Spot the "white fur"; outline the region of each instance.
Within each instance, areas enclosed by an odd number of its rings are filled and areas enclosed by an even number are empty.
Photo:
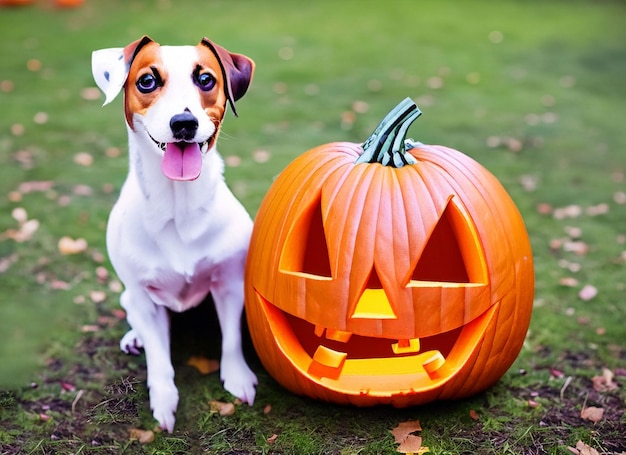
[[[249,404],[253,404],[257,379],[246,363],[242,352],[240,323],[243,307],[243,277],[245,257],[252,228],[250,217],[228,188],[223,178],[223,162],[214,147],[204,153],[202,171],[198,179],[193,181],[172,181],[165,177],[160,168],[163,152],[148,135],[160,142],[174,142],[169,124],[171,117],[188,109],[200,122],[195,142],[203,142],[215,134],[215,128],[202,109],[197,90],[191,79],[191,63],[196,56],[194,46],[166,47],[161,48],[162,60],[168,69],[168,81],[163,93],[143,116],[135,114],[133,120],[135,131],[128,127],[130,164],[128,176],[110,216],[107,231],[107,247],[112,264],[125,286],[121,299],[131,330],[121,339],[120,348],[127,353],[136,353],[139,347],[145,350],[150,401],[154,416],[163,428],[171,432],[174,426],[178,397],[170,355],[169,323],[167,309],[181,312],[198,305],[210,291],[214,299],[222,334],[221,376],[225,389]],[[110,102],[121,88],[119,81],[121,49],[95,51],[93,59],[94,74],[104,71],[118,76],[111,78],[96,77],[96,81]]]

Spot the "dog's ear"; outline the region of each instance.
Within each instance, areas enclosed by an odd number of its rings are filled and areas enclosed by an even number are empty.
[[[114,100],[124,85],[126,81],[132,61],[142,47],[153,40],[145,36],[123,48],[112,48],[97,50],[92,53],[92,74],[97,85],[105,95],[104,106]]]
[[[244,96],[248,89],[251,81],[254,70],[254,63],[251,59],[244,55],[231,53],[224,48],[214,43],[207,38],[203,38],[201,44],[209,48],[217,58],[221,68],[225,82],[225,93],[231,107],[235,116],[237,116],[235,105],[235,101]]]

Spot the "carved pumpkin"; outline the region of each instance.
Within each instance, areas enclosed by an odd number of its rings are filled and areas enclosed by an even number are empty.
[[[529,325],[534,288],[531,248],[523,221],[515,205],[496,178],[475,161],[454,149],[405,141],[406,129],[421,112],[409,98],[398,105],[364,144],[340,142],[319,146],[298,157],[275,180],[259,209],[251,241],[246,270],[246,312],[254,346],[265,368],[278,382],[295,393],[343,404],[405,406],[472,395],[492,385],[505,373],[519,353]]]

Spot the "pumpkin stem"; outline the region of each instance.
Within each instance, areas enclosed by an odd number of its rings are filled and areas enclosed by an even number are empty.
[[[418,107],[410,98],[406,98],[389,112],[366,141],[362,145],[363,153],[354,163],[378,163],[396,168],[409,164],[416,164],[417,162],[414,157],[406,152],[405,140],[408,129],[414,120],[420,116],[421,112]]]

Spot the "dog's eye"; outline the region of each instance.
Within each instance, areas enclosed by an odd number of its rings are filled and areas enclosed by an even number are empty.
[[[215,85],[216,81],[215,77],[209,73],[196,74],[195,79],[196,84],[202,91],[208,91],[212,89]]]
[[[149,93],[155,90],[158,86],[158,79],[152,74],[148,73],[143,75],[137,80],[136,85],[139,91],[143,93]]]

